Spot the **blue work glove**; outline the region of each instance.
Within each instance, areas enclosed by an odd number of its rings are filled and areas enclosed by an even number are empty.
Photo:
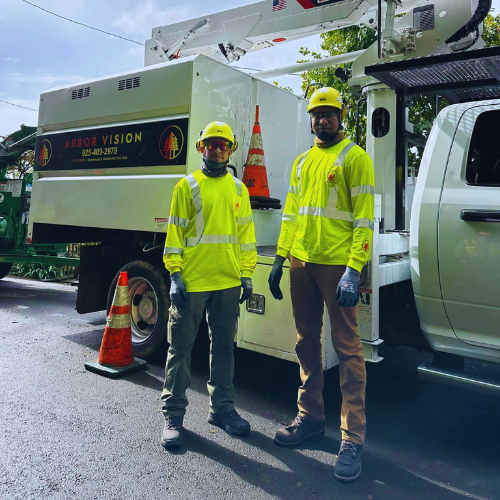
[[[283,300],[283,295],[279,285],[282,277],[282,267],[285,261],[285,258],[281,256],[276,256],[268,281],[270,288],[270,290],[274,298],[278,300]]]
[[[247,299],[249,299],[252,294],[253,289],[252,280],[249,278],[243,278],[242,276],[241,281],[241,286],[243,290],[241,297],[239,301],[240,304],[244,303]]]
[[[170,299],[172,304],[178,307],[184,307],[187,303],[187,293],[185,285],[181,279],[181,275],[180,272],[175,272],[170,275],[171,284],[170,291]]]
[[[360,273],[354,269],[346,266],[346,270],[339,283],[336,291],[335,300],[338,301],[340,306],[356,306],[359,300],[359,287]]]

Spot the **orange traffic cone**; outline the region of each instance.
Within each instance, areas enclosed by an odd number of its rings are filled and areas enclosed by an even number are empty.
[[[126,272],[121,272],[118,281],[113,300],[111,309],[106,321],[106,326],[103,337],[97,363],[86,362],[84,366],[88,370],[108,377],[113,378],[129,373],[147,366],[146,361],[133,357],[132,346],[131,329],[130,308],[128,290],[128,277]]]
[[[252,133],[249,150],[244,172],[243,181],[247,187],[249,192],[252,208],[281,208],[280,199],[270,198],[267,174],[265,162],[261,130],[259,120],[259,105],[256,105],[256,118]]]

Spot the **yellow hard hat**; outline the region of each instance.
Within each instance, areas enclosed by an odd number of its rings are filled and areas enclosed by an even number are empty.
[[[316,108],[324,106],[338,108],[341,112],[341,119],[344,120],[346,113],[346,109],[340,92],[333,88],[329,87],[322,87],[314,92],[312,95],[307,108],[308,113]]]
[[[224,139],[232,144],[230,151],[232,154],[238,148],[238,143],[229,125],[223,122],[218,121],[214,121],[209,123],[201,133],[199,138],[196,144],[197,151],[203,154],[204,150],[203,141],[212,138],[219,138]]]

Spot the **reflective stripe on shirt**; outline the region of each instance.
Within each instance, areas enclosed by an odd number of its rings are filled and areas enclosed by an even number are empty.
[[[165,246],[163,255],[172,254],[176,254],[183,255],[183,250],[182,248],[174,247],[166,247]]]
[[[360,185],[362,186],[355,187],[351,189],[351,198],[355,197],[361,194],[369,194],[374,195],[374,187],[370,185]]]
[[[196,213],[195,219],[196,223],[196,238],[200,238],[203,234],[204,230],[204,221],[203,216],[201,195],[199,186],[193,174],[189,174],[186,178],[191,189],[193,200],[194,205]]]
[[[341,211],[336,209],[331,209],[320,207],[299,207],[299,215],[307,215],[311,216],[324,217],[333,220],[340,220],[353,223],[352,214],[353,213]]]
[[[297,222],[297,218],[298,216],[294,214],[289,214],[283,213],[282,216],[282,221]]]
[[[356,146],[356,143],[352,142],[351,142],[345,146],[339,154],[335,162],[335,166],[341,166],[343,163],[349,151],[355,146]]]
[[[373,232],[374,228],[374,222],[369,219],[365,218],[360,218],[362,219],[355,219],[353,222],[353,227],[356,228],[368,228],[372,230]]]
[[[244,225],[249,224],[253,222],[253,215],[250,215],[250,216],[239,218],[238,217],[237,224],[238,225]]]
[[[257,249],[256,243],[240,243],[240,250],[243,251],[256,251]]]
[[[202,235],[201,238],[195,237],[185,239],[184,242],[185,247],[193,247],[199,244],[222,244],[226,243],[231,244],[238,244],[238,235]]]
[[[237,195],[239,196],[242,196],[242,183],[240,180],[233,176],[233,179],[235,183],[237,191]]]
[[[308,150],[301,158],[298,163],[297,168],[298,189],[298,190],[300,194],[300,188],[301,184],[300,179],[301,170],[304,162],[310,150]]]
[[[169,218],[169,224],[173,224],[178,226],[180,227],[187,228],[189,224],[189,220],[181,218],[177,216],[172,216],[170,217]]]
[[[188,238],[184,240],[185,247],[193,247],[201,243],[209,244],[212,243],[225,243],[238,244],[238,235],[204,235],[204,231],[205,227],[204,222],[201,195],[199,186],[193,174],[189,174],[186,178],[190,187],[196,212],[196,237]],[[232,177],[235,183],[238,196],[242,196],[242,183],[239,179]],[[253,221],[253,217],[252,216],[238,219],[237,224],[240,225],[249,223]],[[245,222],[244,219],[252,219]]]

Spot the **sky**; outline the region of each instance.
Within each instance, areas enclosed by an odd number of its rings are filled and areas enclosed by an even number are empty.
[[[66,21],[42,11],[21,0],[0,0],[0,135],[6,135],[19,129],[21,124],[36,126],[38,112],[5,104],[1,100],[36,110],[40,94],[48,89],[136,69],[143,66],[144,48],[134,43],[112,37]],[[68,18],[143,43],[151,37],[151,29],[156,26],[169,24],[253,3],[253,0],[186,0],[179,2],[167,0],[29,0],[34,4]],[[245,55],[235,66],[264,70],[294,64],[300,59],[299,48],[303,46],[320,53],[321,38],[313,36]],[[296,92],[300,91],[301,77],[292,75],[273,79],[278,81],[280,85],[289,86]],[[500,0],[493,0],[493,7],[500,13]]]

